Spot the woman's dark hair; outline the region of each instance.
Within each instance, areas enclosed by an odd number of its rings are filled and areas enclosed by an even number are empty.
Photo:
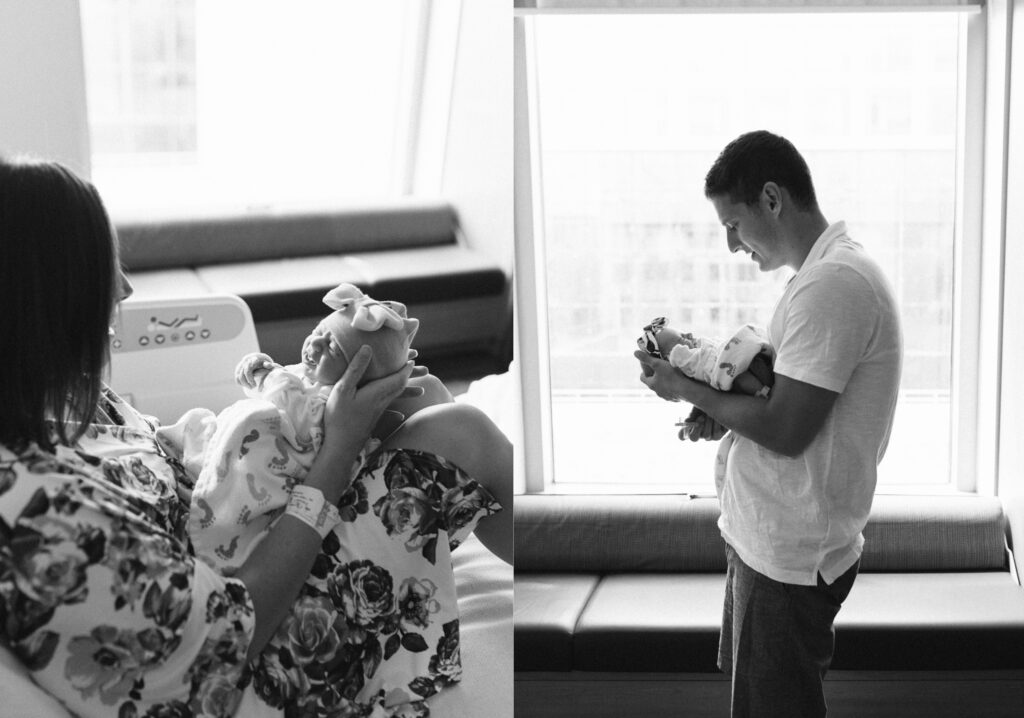
[[[706,176],[704,191],[706,197],[727,196],[733,202],[741,202],[749,206],[756,204],[765,184],[770,181],[786,189],[798,207],[805,210],[813,209],[818,205],[808,165],[793,144],[786,139],[767,131],[760,130],[744,134],[731,142],[723,149]]]
[[[0,332],[5,366],[0,371],[0,443],[15,445],[32,440],[51,449],[54,438],[49,421],[53,422],[57,442],[70,445],[81,435],[94,416],[103,386],[103,374],[108,358],[110,324],[118,282],[116,242],[108,215],[95,188],[58,163],[32,160],[10,160],[0,157]]]

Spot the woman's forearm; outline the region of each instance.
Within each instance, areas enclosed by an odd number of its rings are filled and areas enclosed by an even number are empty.
[[[372,428],[388,405],[403,394],[414,367],[411,361],[395,373],[372,381],[360,388],[358,384],[373,357],[369,346],[363,346],[355,355],[341,379],[333,388],[325,406],[324,421],[324,441],[303,483],[322,492],[327,503],[336,504],[353,480],[355,463]],[[234,575],[246,585],[254,604],[256,626],[248,654],[249,661],[257,657],[289,611],[311,569],[322,541],[318,532],[295,517],[284,514]]]
[[[285,513],[256,547],[234,576],[245,584],[255,607],[255,630],[247,655],[249,661],[257,657],[288,613],[311,569],[322,542],[321,538],[314,529],[295,517]],[[336,504],[351,482],[355,463],[362,446],[353,441],[340,440],[336,443],[324,443],[303,483],[321,490],[328,502]]]

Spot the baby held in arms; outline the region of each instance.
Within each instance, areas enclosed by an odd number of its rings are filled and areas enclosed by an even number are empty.
[[[291,612],[260,655],[254,686],[259,696],[274,707],[296,702],[311,715],[426,716],[428,697],[460,679],[459,615],[451,552],[474,531],[489,549],[485,535],[505,537],[500,501],[511,495],[511,452],[506,440],[470,408],[453,402],[440,381],[426,382],[427,394],[391,404],[402,416],[379,429],[363,448],[357,467],[337,467],[343,478],[354,477],[336,505],[317,499],[303,483],[324,441],[324,411],[333,388],[364,344],[374,351],[362,382],[394,373],[408,361],[410,343],[419,325],[399,302],[376,302],[352,285],[341,285],[323,298],[332,310],[303,341],[300,363],[282,367],[265,354],[246,355],[237,367],[235,376],[248,395],[218,413],[194,408],[174,425],[160,430],[160,442],[194,479],[187,526],[196,556],[226,575],[235,572],[285,512],[312,526],[322,537],[320,552]],[[475,464],[471,449],[491,458]]]
[[[324,440],[323,420],[326,400],[361,346],[369,345],[374,356],[360,384],[394,373],[408,361],[409,349],[419,325],[401,303],[372,300],[353,285],[344,283],[324,296],[324,303],[334,311],[321,320],[302,344],[300,364],[279,365],[263,352],[246,355],[236,367],[235,377],[249,398],[234,403],[217,414],[202,408],[189,411],[175,424],[158,430],[163,445],[197,479],[191,498],[190,528],[196,554],[227,573],[242,563],[274,520],[286,510]],[[313,521],[350,522],[366,511],[363,484],[356,484],[345,494],[339,507],[326,506],[327,516],[308,517]],[[471,497],[484,516],[500,509],[485,488],[474,483],[446,488],[450,494]],[[364,462],[400,424],[385,413],[362,457]],[[390,513],[392,502],[385,499],[373,508],[391,534],[409,529]],[[439,381],[416,401],[415,411],[451,399]],[[441,406],[427,418],[433,422],[445,422],[445,410]],[[478,513],[468,511],[466,524],[475,524]]]
[[[724,342],[684,333],[668,325],[665,317],[658,317],[643,328],[643,334],[637,341],[638,347],[652,356],[665,360],[691,378],[723,391],[730,391],[767,398],[774,383],[773,363],[774,353],[763,331],[751,325],[745,325]],[[698,425],[700,418],[707,415],[696,406],[682,423],[680,438],[688,438]]]

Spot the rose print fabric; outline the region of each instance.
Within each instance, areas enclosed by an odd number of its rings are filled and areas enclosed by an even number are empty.
[[[248,677],[244,661],[253,628],[253,608],[243,583],[222,576],[192,556],[186,531],[188,485],[161,453],[147,424],[132,426],[98,425],[90,428],[75,450],[60,446],[53,453],[33,445],[0,448],[0,640],[27,665],[37,683],[80,716],[232,716]],[[117,415],[116,401],[110,401],[108,414]]]
[[[501,509],[490,494],[454,465],[435,455],[412,451],[388,451],[377,449],[369,451],[362,469],[340,503],[342,522],[327,538],[298,600],[255,666],[254,687],[261,699],[273,706],[284,707],[286,716],[399,716],[406,718],[429,716],[428,698],[461,677],[459,625],[451,551],[469,535],[480,518]]]
[[[501,509],[486,490],[451,463],[428,453],[381,450],[373,443],[364,454],[362,469],[341,502],[342,524],[326,538],[310,576],[287,617],[257,662],[249,668],[244,663],[253,628],[253,608],[244,585],[195,560],[188,533],[193,485],[188,471],[155,440],[154,427],[111,394],[104,410],[117,424],[93,425],[75,448],[0,447],[0,640],[28,666],[37,682],[78,716],[231,716],[245,693],[288,716],[429,716],[427,698],[461,677],[459,627],[451,551],[468,536],[480,518]]]
[[[257,664],[254,687],[261,700],[291,716],[428,716],[427,698],[461,676],[457,603],[450,552],[470,534],[480,518],[501,509],[485,489],[448,461],[428,453],[383,451],[374,440],[362,454],[362,467],[339,506],[342,522],[326,539],[302,594]],[[312,384],[302,377],[301,366],[272,369],[258,387],[217,415],[202,409],[190,411],[175,425],[158,430],[161,443],[197,477],[187,525],[197,555],[222,572],[239,566],[287,507],[292,486],[304,478],[323,442],[322,421],[328,388]]]

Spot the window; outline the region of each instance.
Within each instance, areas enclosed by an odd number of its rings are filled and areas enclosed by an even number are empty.
[[[81,4],[94,180],[115,215],[165,209],[170,211],[267,209],[290,204],[335,204],[411,193],[427,25],[426,5],[395,0],[371,3],[339,3],[332,0],[90,0]]]
[[[743,132],[764,127],[790,138],[807,158],[825,217],[846,220],[851,234],[882,264],[900,300],[905,333],[905,365],[894,431],[879,476],[879,490],[950,486],[952,395],[959,388],[952,373],[958,150],[964,136],[961,99],[966,12],[807,14],[527,14],[521,21],[526,88],[516,100],[530,112],[531,192],[535,200],[532,247],[537,254],[543,352],[551,389],[540,410],[551,412],[547,488],[567,490],[621,489],[710,492],[714,444],[677,442],[675,424],[690,407],[663,402],[642,387],[633,351],[641,327],[657,315],[698,334],[723,337],[748,321],[765,326],[790,270],[760,275],[745,256],[730,256],[712,206],[703,197],[703,177],[724,144]]]
[[[152,156],[154,160],[173,157],[194,159],[196,147],[196,72],[195,0],[176,0],[172,2],[127,3],[123,0],[102,0],[86,4],[82,20],[88,51],[90,124],[94,163],[99,169],[132,157]]]

